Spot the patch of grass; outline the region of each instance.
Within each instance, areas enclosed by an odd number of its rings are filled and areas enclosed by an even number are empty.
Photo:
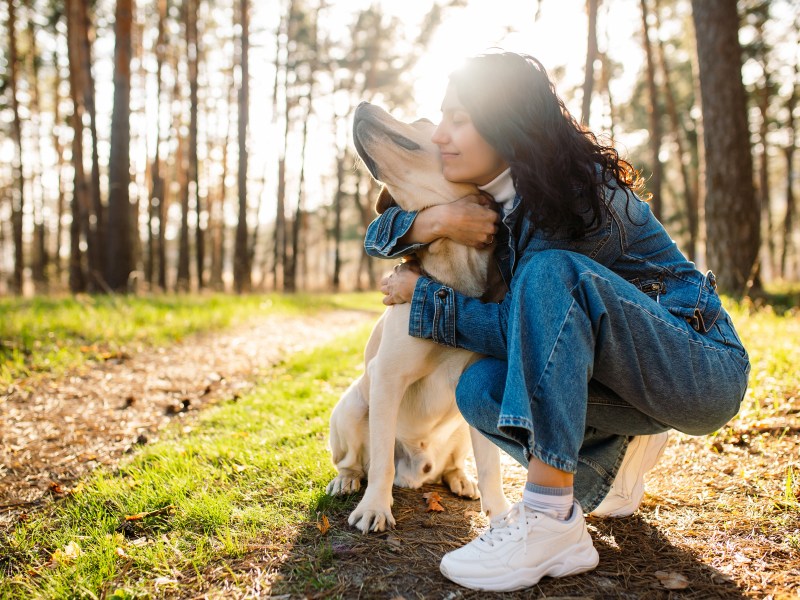
[[[308,294],[286,295],[277,294],[242,296],[214,294],[147,296],[111,296],[39,297],[32,299],[0,298],[0,387],[11,385],[14,381],[40,373],[59,374],[88,362],[118,356],[142,346],[159,346],[178,341],[192,334],[241,325],[252,319],[270,315],[308,314],[322,310],[347,308],[380,312],[382,308],[378,294]]]
[[[144,448],[114,471],[98,471],[70,497],[0,537],[0,599],[46,597],[139,597],[172,589],[183,576],[195,576],[210,565],[236,559],[254,542],[286,543],[293,535],[291,528],[314,519],[314,511],[325,504],[324,488],[334,472],[326,446],[329,413],[339,395],[359,372],[369,328],[318,350],[293,357],[271,371],[263,384],[239,400],[204,411],[190,432],[174,429],[160,442]],[[326,580],[314,577],[313,587],[326,587]],[[141,519],[124,519],[142,513]]]

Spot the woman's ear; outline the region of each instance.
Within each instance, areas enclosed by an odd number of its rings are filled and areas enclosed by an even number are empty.
[[[385,185],[381,190],[377,199],[375,208],[377,213],[381,214],[385,211],[392,206],[396,206],[397,204],[394,199],[391,195]]]

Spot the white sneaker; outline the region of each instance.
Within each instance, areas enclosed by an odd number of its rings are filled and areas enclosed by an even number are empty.
[[[442,558],[440,569],[443,575],[454,582],[471,589],[490,591],[511,591],[533,586],[544,576],[561,577],[595,569],[600,559],[588,532],[582,510],[578,502],[574,502],[571,516],[566,522],[540,512],[531,510],[520,502],[514,505],[483,534],[463,547],[448,553]]]
[[[591,512],[591,516],[604,517],[622,517],[632,515],[638,508],[644,495],[644,474],[655,465],[666,447],[668,439],[668,431],[657,434],[636,436],[630,441],[621,465],[610,488],[608,493],[601,503]]]

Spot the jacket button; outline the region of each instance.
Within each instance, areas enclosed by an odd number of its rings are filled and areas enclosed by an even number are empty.
[[[438,290],[436,294],[439,298],[444,299],[446,298],[448,294],[446,289],[442,288]]]

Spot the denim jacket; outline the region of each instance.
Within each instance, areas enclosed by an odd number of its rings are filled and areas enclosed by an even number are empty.
[[[536,252],[551,249],[569,250],[588,256],[622,277],[663,306],[677,318],[688,321],[695,330],[705,334],[711,329],[723,311],[713,273],[702,274],[680,251],[645,202],[611,182],[606,185],[604,204],[601,208],[601,224],[593,226],[581,239],[573,239],[565,232],[547,234],[533,227],[531,221],[524,215],[519,196],[515,198],[513,208],[503,219],[496,236],[495,257],[504,279],[510,290],[499,304],[486,303],[459,293],[422,275],[417,282],[412,301],[409,335],[501,358],[507,358],[505,335],[511,294],[520,293],[513,284],[513,274]],[[423,245],[403,245],[398,241],[410,228],[416,215],[394,206],[388,209],[368,226],[364,249],[372,256],[392,258],[412,253]]]

